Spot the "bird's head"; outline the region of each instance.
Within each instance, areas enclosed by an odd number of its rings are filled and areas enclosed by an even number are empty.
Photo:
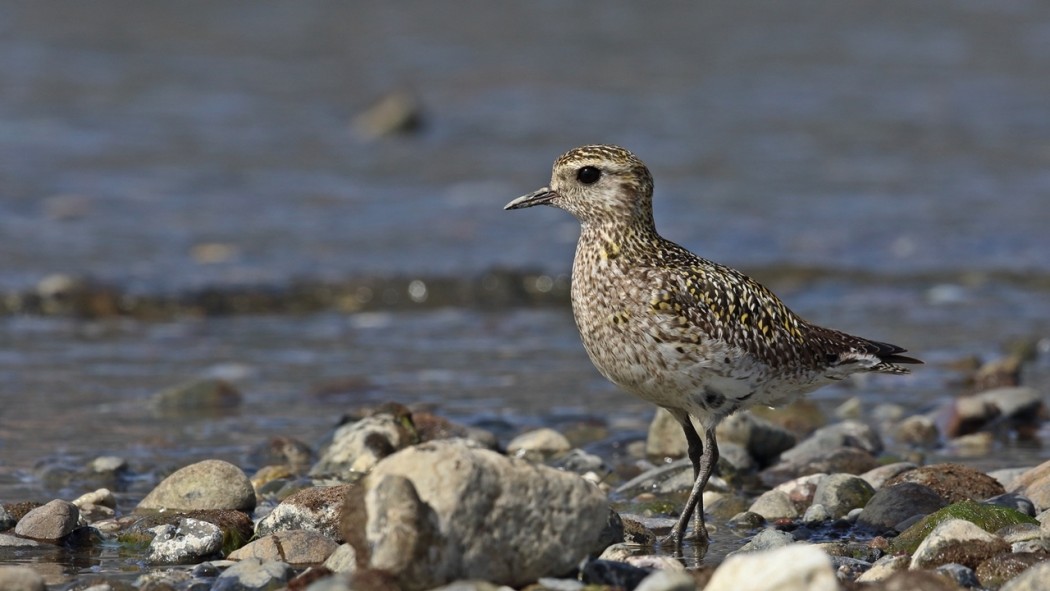
[[[651,174],[643,162],[625,148],[609,145],[589,145],[572,149],[555,160],[550,185],[516,199],[506,205],[505,209],[519,209],[543,204],[555,206],[571,213],[584,225],[599,225],[609,223],[652,223],[652,199],[653,183]]]

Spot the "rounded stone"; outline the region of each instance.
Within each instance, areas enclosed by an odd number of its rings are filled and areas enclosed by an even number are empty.
[[[1011,492],[1017,492],[1031,500],[1039,511],[1044,511],[1050,508],[1050,459],[1020,475],[1013,484]]]
[[[885,486],[877,491],[866,504],[857,521],[858,525],[871,528],[878,532],[884,532],[911,517],[930,514],[947,505],[946,501],[932,489],[926,486],[911,482],[906,482],[896,485]]]
[[[1008,582],[1001,587],[999,591],[1045,591],[1047,588],[1047,581],[1050,580],[1050,561],[1043,561],[1032,566],[1023,571],[1013,579]]]
[[[860,477],[848,474],[830,474],[820,480],[814,494],[813,503],[823,505],[827,510],[831,517],[837,519],[845,516],[854,508],[863,507],[871,499],[875,492],[871,485]]]
[[[77,527],[79,519],[79,510],[77,506],[69,502],[56,499],[32,510],[20,519],[15,527],[15,531],[17,535],[38,540],[54,542],[60,540],[70,534]]]
[[[166,478],[151,491],[138,505],[138,509],[204,510],[213,509],[228,509],[244,511],[251,511],[256,506],[256,497],[248,477],[240,468],[221,460],[206,460],[181,468]]]
[[[788,519],[793,519],[799,516],[798,508],[792,503],[790,498],[787,493],[774,489],[764,493],[758,497],[750,507],[749,512],[757,514],[767,520]]]

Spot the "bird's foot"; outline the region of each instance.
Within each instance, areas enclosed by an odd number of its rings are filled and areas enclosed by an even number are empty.
[[[672,528],[671,532],[666,536],[657,539],[657,544],[661,547],[673,549],[675,555],[681,556],[683,544],[687,542],[702,554],[706,553],[710,540],[706,527],[702,525],[691,532],[687,533],[676,527]]]

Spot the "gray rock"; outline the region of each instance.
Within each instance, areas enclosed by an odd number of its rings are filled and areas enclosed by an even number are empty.
[[[351,544],[344,543],[338,546],[329,556],[324,562],[324,566],[333,572],[344,573],[351,573],[357,570],[357,557],[356,552]]]
[[[1030,567],[1000,588],[1000,591],[1045,591],[1047,587],[1046,583],[1050,578],[1050,561],[1042,561]]]
[[[827,510],[831,517],[837,519],[845,516],[852,509],[864,506],[871,499],[875,492],[871,485],[860,477],[848,474],[830,474],[819,481],[818,485],[814,494],[813,503],[823,505]]]
[[[913,554],[910,569],[927,569],[950,563],[958,563],[970,568],[976,568],[982,561],[995,555],[1009,550],[1009,545],[1002,539],[985,531],[973,523],[960,519],[949,519],[937,525],[920,544]]]
[[[738,550],[730,554],[765,551],[793,544],[795,541],[792,535],[788,532],[768,528],[762,530]]]
[[[228,558],[232,560],[243,560],[249,558],[256,558],[266,561],[280,560],[294,566],[303,566],[324,563],[337,548],[338,544],[329,537],[315,531],[307,530],[286,530],[265,535],[230,553]]]
[[[460,579],[479,579],[518,587],[544,576],[557,576],[572,570],[584,558],[605,548],[600,540],[609,522],[609,503],[599,488],[576,475],[465,445],[457,440],[427,442],[404,450],[381,461],[364,481],[363,506],[345,514],[343,534],[359,554],[369,552],[369,565],[396,574],[404,590],[425,589]]]
[[[811,436],[794,447],[780,454],[781,460],[794,463],[806,463],[826,456],[829,450],[845,447],[850,447],[860,449],[874,455],[882,451],[883,445],[876,431],[866,424],[855,421],[843,421],[817,430]]]
[[[152,528],[156,535],[149,545],[148,561],[155,564],[184,564],[197,563],[217,556],[222,550],[223,535],[221,529],[212,523],[190,518],[180,518],[177,526],[165,525]]]
[[[691,575],[681,570],[656,570],[645,578],[633,591],[696,591],[696,581]]]
[[[767,520],[760,515],[749,511],[745,511],[734,516],[727,521],[727,525],[731,528],[738,530],[753,530],[763,526]]]
[[[1035,517],[1037,513],[1034,503],[1029,499],[1017,493],[1006,493],[986,499],[983,503],[1006,507],[1013,509],[1030,516]]]
[[[767,520],[788,519],[793,519],[799,516],[798,510],[786,492],[776,489],[772,489],[759,496],[752,504],[749,510],[752,513],[758,514]]]
[[[40,541],[56,542],[67,536],[78,526],[79,518],[79,509],[73,504],[63,500],[56,499],[49,502],[28,512],[15,526],[15,534]]]
[[[250,512],[257,504],[254,490],[247,476],[240,468],[221,460],[205,460],[179,469],[161,482],[139,503],[138,509],[162,509],[185,510],[230,509]]]
[[[847,580],[851,581],[856,579],[862,574],[871,568],[872,563],[858,558],[847,556],[830,555],[830,559],[838,577],[843,580]]]
[[[974,589],[982,587],[973,569],[957,563],[949,563],[937,567],[934,572],[941,574],[953,581],[960,586],[965,588]]]
[[[573,447],[568,439],[562,434],[550,428],[541,428],[518,435],[507,444],[507,454],[536,461],[541,461],[569,451]]]
[[[282,588],[288,581],[292,573],[291,567],[286,563],[278,561],[264,561],[257,558],[247,558],[227,568],[214,582],[211,591],[265,591]]]
[[[367,473],[382,459],[416,442],[417,436],[408,419],[395,413],[379,412],[379,413],[340,427],[336,431],[330,444],[323,452],[320,459],[309,471],[310,476],[336,476],[345,480],[350,479],[348,473]]]
[[[742,553],[731,555],[716,570],[703,591],[765,591],[774,589],[778,591],[839,591],[839,586],[831,560],[823,551],[805,544],[793,544],[764,552]]]
[[[614,494],[629,497],[633,497],[643,493],[650,493],[658,495],[691,490],[694,480],[691,461],[687,458],[683,458],[647,471],[624,483],[615,489]]]
[[[285,499],[265,517],[259,521],[256,527],[256,535],[260,537],[271,533],[290,530],[310,530],[318,532],[338,542],[342,540],[339,528],[339,523],[345,498],[351,485],[337,485],[326,487],[311,487],[295,493]]]
[[[20,566],[0,566],[0,589],[7,591],[46,591],[46,585],[43,577],[30,567]]]
[[[916,483],[906,482],[879,489],[866,504],[857,521],[858,525],[870,528],[878,532],[888,531],[907,519],[917,515],[923,516],[933,512],[947,505],[946,501],[930,488]]]

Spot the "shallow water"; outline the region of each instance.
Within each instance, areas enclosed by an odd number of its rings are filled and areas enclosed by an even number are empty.
[[[884,401],[923,411],[956,391],[953,374],[938,364],[969,355],[996,356],[1010,339],[1050,336],[1050,25],[1050,6],[1028,1],[784,5],[744,2],[714,5],[583,2],[567,13],[562,3],[432,5],[426,2],[349,4],[310,0],[289,5],[196,2],[174,7],[113,1],[88,4],[9,4],[0,13],[0,292],[25,292],[53,273],[95,278],[132,294],[176,294],[193,289],[380,276],[442,278],[450,287],[496,268],[567,274],[578,229],[569,215],[553,210],[501,211],[507,200],[546,184],[553,157],[576,144],[598,141],[625,144],[651,165],[657,184],[656,220],[665,235],[710,258],[749,270],[810,320],[907,347],[931,363],[906,379],[876,377],[814,393],[827,410],[856,394],[867,410]],[[276,434],[320,443],[343,411],[385,400],[432,406],[439,414],[495,430],[504,439],[528,427],[601,424],[611,435],[588,446],[606,455],[643,436],[652,408],[617,391],[590,368],[565,305],[539,308],[486,306],[450,296],[447,306],[376,306],[368,312],[141,320],[8,316],[0,324],[0,500],[46,500],[80,494],[47,475],[109,453],[126,457],[144,481],[121,493],[121,509],[129,509],[156,475],[209,456],[246,464],[249,450]],[[220,417],[158,417],[147,403],[154,391],[203,375],[229,377],[246,395],[241,407]],[[405,87],[420,97],[425,125],[417,134],[369,141],[355,135],[350,120],[378,97]],[[997,448],[990,457],[966,460],[990,467],[1032,464],[1050,457],[1043,449]],[[1050,367],[1044,348],[1025,380],[1046,392]]]

